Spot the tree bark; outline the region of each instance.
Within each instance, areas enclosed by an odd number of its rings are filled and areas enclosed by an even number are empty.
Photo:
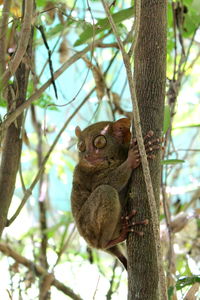
[[[160,137],[163,126],[164,104],[165,93],[166,73],[166,6],[167,4],[165,0],[142,0],[141,4],[140,23],[134,59],[134,74],[135,86],[141,121],[142,131],[144,135],[150,130],[153,130],[156,137]],[[134,208],[138,212],[137,216],[138,220],[149,219],[149,224],[142,229],[138,227],[138,231],[143,231],[145,235],[141,237],[130,233],[127,243],[128,251],[128,284],[129,288],[128,295],[128,299],[133,300],[155,300],[159,299],[158,286],[159,275],[156,254],[156,245],[153,236],[153,229],[150,211],[146,192],[146,188],[141,167],[134,171],[132,179],[130,198],[130,210]],[[150,169],[153,186],[158,209],[159,211],[159,202],[161,173],[159,154],[155,160],[149,162]]]
[[[10,206],[15,187],[16,178],[19,167],[20,160],[22,147],[22,138],[23,112],[12,124],[6,129],[5,136],[3,139],[2,153],[0,169],[0,208],[1,206],[0,215],[0,238],[2,233],[2,232],[7,223],[7,217],[9,206]],[[32,54],[32,45],[33,29],[32,31],[29,40],[25,55],[19,65],[15,73],[13,84],[9,84],[7,88],[7,113],[9,114],[16,110],[15,109],[25,102],[28,83],[28,79],[30,70],[30,66]]]

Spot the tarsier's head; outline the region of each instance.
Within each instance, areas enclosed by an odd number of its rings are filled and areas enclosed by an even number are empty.
[[[84,168],[89,169],[94,169],[96,170],[110,167],[118,161],[120,162],[126,159],[131,137],[130,128],[131,123],[129,119],[123,118],[115,122],[111,122],[107,121],[103,122],[99,122],[91,125],[82,131],[79,126],[76,127],[75,132],[78,139],[79,161],[79,165]]]

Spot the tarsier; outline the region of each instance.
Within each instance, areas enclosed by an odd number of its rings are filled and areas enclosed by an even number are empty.
[[[73,186],[71,198],[72,211],[79,233],[91,247],[101,249],[115,255],[122,263],[127,270],[127,260],[120,248],[118,244],[125,241],[129,232],[134,231],[133,226],[137,224],[147,224],[148,220],[137,222],[131,222],[131,218],[137,213],[134,209],[129,215],[125,215],[126,211],[126,199],[125,194],[132,171],[140,165],[140,157],[136,139],[131,140],[130,125],[130,120],[126,118],[113,122],[106,121],[96,123],[81,131],[80,127],[76,127],[75,133],[78,138],[79,161],[74,171]],[[153,151],[160,148],[160,139],[154,138],[152,130],[144,138],[145,147],[148,158],[154,158]]]

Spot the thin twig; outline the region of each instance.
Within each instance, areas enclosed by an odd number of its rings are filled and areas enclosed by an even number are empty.
[[[106,300],[111,300],[113,294],[116,293],[116,289],[114,289],[114,285],[116,280],[116,274],[115,272],[118,265],[118,261],[119,260],[115,259],[114,264],[112,268],[112,276],[109,282],[110,286],[108,291],[106,295]]]
[[[0,26],[0,74],[1,74],[5,71],[6,65],[5,61],[6,49],[6,35],[8,22],[9,14],[10,9],[12,0],[6,0],[8,1],[4,1],[4,4],[2,12],[2,16]]]
[[[135,5],[135,9],[137,9],[137,17],[135,13],[135,18],[133,28],[134,31],[135,29],[135,35],[134,35],[132,44],[128,53],[129,57],[131,58],[134,52],[135,52],[135,48],[137,43],[139,31],[140,22],[137,19],[139,15],[140,17],[141,13],[141,5],[137,5],[136,7]]]
[[[65,242],[65,238],[68,232],[68,225],[66,225],[65,228],[63,235],[62,233],[61,241],[59,246],[59,250],[57,252],[57,258],[55,263],[53,267],[53,270],[59,262],[63,253],[64,253],[69,245],[70,242],[74,234],[76,228],[75,224],[73,227],[69,235],[68,236],[66,241]]]
[[[35,270],[35,275],[39,277],[52,276],[53,276],[53,280],[52,280],[51,284],[68,296],[75,300],[81,300],[81,298],[77,295],[74,293],[72,289],[66,286],[62,283],[60,281],[56,280],[53,274],[49,273],[42,267],[41,266],[34,263],[30,260],[21,255],[12,249],[9,245],[4,242],[0,242],[0,251],[6,255],[13,258],[16,262],[23,265],[29,269],[31,271]]]
[[[95,290],[93,296],[93,298],[91,299],[95,300],[95,298],[98,288],[100,280],[100,275],[99,275],[96,285]]]
[[[117,43],[116,42],[112,43],[105,43],[99,42],[96,46],[96,47],[101,48],[115,48],[119,49],[119,47]]]
[[[45,46],[48,52],[48,61],[50,72],[52,83],[54,91],[56,98],[57,100],[58,98],[57,88],[56,86],[54,76],[53,68],[52,57],[51,59],[52,55],[52,52],[49,47],[46,37],[43,26],[41,25],[36,27],[40,32]]]

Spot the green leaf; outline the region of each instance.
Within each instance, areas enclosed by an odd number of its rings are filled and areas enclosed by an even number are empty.
[[[2,107],[6,107],[7,105],[5,100],[4,99],[0,99],[0,106]]]
[[[174,159],[170,159],[168,160],[162,160],[161,163],[163,165],[173,165],[183,163],[186,161],[182,160]]]
[[[68,227],[71,222],[72,222],[72,218],[71,213],[66,213],[65,215],[61,217],[59,222],[56,224],[50,227],[45,230],[44,231],[44,232],[49,238],[55,235],[55,234],[62,225],[63,227],[63,225]]]
[[[44,6],[48,3],[47,2],[46,0],[37,0],[37,6]],[[52,0],[50,1],[55,3],[56,6],[57,0]]]
[[[166,133],[170,125],[171,120],[170,109],[169,105],[166,105],[164,109],[164,119],[163,130],[164,134]]]
[[[176,289],[179,290],[188,285],[192,285],[197,282],[200,282],[200,276],[197,275],[197,276],[184,277],[179,279],[176,283]]]
[[[110,25],[107,17],[102,19],[98,19],[100,20],[94,26],[90,24],[87,24],[84,29],[79,38],[75,43],[74,46],[78,46],[84,44],[88,39],[93,37],[105,30],[108,29],[110,29]],[[134,13],[134,11],[133,7],[130,7],[130,8],[122,10],[116,13],[112,14],[113,19],[116,25],[117,24],[118,24],[125,20],[130,18],[133,17]]]
[[[173,129],[187,128],[196,128],[200,127],[200,124],[188,124],[190,125],[179,126],[172,129],[175,130]]]
[[[188,1],[187,5],[186,5],[188,10],[186,14],[184,14],[184,25],[183,36],[186,37],[192,36],[195,30],[199,27],[200,23],[200,11],[199,0],[194,0],[196,1]]]
[[[44,93],[45,94],[42,94],[40,98],[34,101],[33,104],[40,107],[41,108],[47,109],[50,110],[59,111],[59,109],[56,105],[56,103],[54,103],[51,99],[51,98],[48,94]]]
[[[174,293],[174,287],[172,286],[171,285],[168,289],[168,296],[169,300],[171,300]]]
[[[22,240],[26,238],[31,236],[36,235],[36,234],[39,230],[39,229],[35,227],[31,227],[33,228],[30,228],[27,232],[22,235],[20,239]]]

